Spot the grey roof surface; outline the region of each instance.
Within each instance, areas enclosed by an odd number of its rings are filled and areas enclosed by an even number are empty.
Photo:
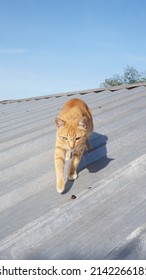
[[[146,83],[129,86],[124,85],[116,88],[98,89],[19,100],[4,101],[0,103],[0,226],[0,259],[146,259]],[[79,178],[72,183],[67,181],[65,195],[57,193],[55,183],[54,157],[55,135],[56,130],[54,120],[63,104],[68,100],[75,97],[83,99],[92,110],[94,123],[94,132],[90,141],[92,148],[83,158],[79,167]],[[71,195],[75,195],[76,199],[71,200]]]

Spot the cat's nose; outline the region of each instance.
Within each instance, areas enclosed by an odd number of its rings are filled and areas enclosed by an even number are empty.
[[[74,145],[70,145],[70,149],[74,149]]]
[[[71,150],[72,149],[74,148],[74,143],[70,143],[69,145]]]

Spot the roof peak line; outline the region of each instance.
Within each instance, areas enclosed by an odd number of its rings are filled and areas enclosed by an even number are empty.
[[[146,82],[140,82],[138,83],[128,84],[124,84],[116,86],[108,87],[102,87],[85,90],[74,91],[62,93],[55,94],[51,94],[42,96],[26,98],[19,99],[5,100],[0,101],[1,104],[7,104],[19,102],[30,101],[34,100],[37,101],[43,99],[47,99],[56,97],[57,98],[65,96],[73,96],[77,94],[84,95],[84,94],[88,94],[92,92],[99,93],[97,92],[107,91],[107,90],[112,92],[115,91],[122,89],[130,89],[142,86],[145,86],[146,88]]]

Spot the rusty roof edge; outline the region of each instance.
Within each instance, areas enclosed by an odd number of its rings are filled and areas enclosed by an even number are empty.
[[[122,89],[130,89],[141,86],[146,86],[146,82],[139,82],[141,83],[128,84],[124,84],[117,86],[108,87],[100,88],[102,87],[92,89],[84,90],[74,91],[62,93],[55,94],[51,94],[42,96],[38,96],[34,97],[26,98],[19,99],[5,100],[0,101],[1,104],[9,104],[19,102],[24,102],[35,100],[35,101],[43,99],[55,98],[53,97],[57,98],[65,96],[70,96],[78,94],[85,95],[83,94],[88,94],[92,92],[99,93],[97,92],[108,91],[116,91]]]

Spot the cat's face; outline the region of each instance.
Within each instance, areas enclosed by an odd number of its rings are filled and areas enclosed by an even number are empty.
[[[85,143],[86,137],[86,132],[83,130],[76,128],[74,131],[73,129],[61,128],[58,134],[58,136],[64,145],[66,149],[70,149],[72,150],[79,145]]]
[[[57,128],[57,133],[59,140],[64,146],[67,149],[73,150],[77,146],[85,144],[87,136],[86,129],[85,121],[75,125],[68,125],[63,121],[59,119],[56,119],[56,123],[58,130]]]

